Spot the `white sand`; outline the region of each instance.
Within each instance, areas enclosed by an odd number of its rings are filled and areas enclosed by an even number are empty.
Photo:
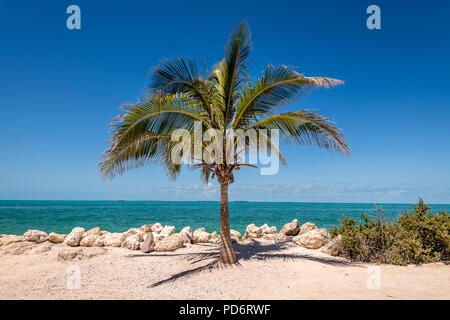
[[[14,249],[25,245],[18,243],[0,247],[0,299],[450,299],[450,266],[442,263],[406,267],[386,265],[353,264],[341,258],[334,258],[314,250],[308,250],[290,243],[275,243],[271,241],[250,241],[236,245],[240,266],[204,268],[217,259],[217,245],[190,245],[174,252],[145,254],[121,248],[70,248],[63,244],[56,245],[47,243],[32,246],[34,251],[40,251],[50,247],[49,251],[38,253],[29,251],[21,254],[13,254]],[[81,273],[80,289],[68,289],[66,285],[67,277],[66,271],[69,266],[78,266]],[[366,284],[369,276],[368,267],[380,267],[380,288],[369,289]],[[82,250],[81,259],[58,261],[58,252]]]

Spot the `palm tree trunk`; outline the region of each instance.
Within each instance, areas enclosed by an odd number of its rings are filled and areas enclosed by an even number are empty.
[[[227,264],[232,264],[236,263],[236,257],[231,238],[230,233],[229,219],[228,202],[228,181],[220,183],[221,197],[220,220],[221,247],[220,248],[220,262]]]

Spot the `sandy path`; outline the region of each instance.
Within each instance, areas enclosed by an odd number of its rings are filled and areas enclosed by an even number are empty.
[[[62,251],[75,251],[81,248],[69,248],[62,244],[56,245],[42,244],[33,246],[38,248],[51,247],[49,251],[38,253],[13,254],[4,252],[19,244],[3,246],[0,251],[0,299],[450,299],[450,266],[441,263],[406,267],[383,265],[352,264],[341,258],[335,258],[288,243],[275,244],[271,241],[256,241],[236,244],[240,266],[221,268],[214,265],[211,270],[207,265],[214,262],[217,256],[217,245],[194,245],[169,253],[157,253],[145,254],[120,248],[83,248],[80,259],[58,261],[58,254]],[[81,274],[80,289],[67,289],[66,284],[68,276],[66,272],[69,266],[78,266]],[[367,285],[368,278],[376,276],[377,271],[374,267],[379,267],[380,287],[369,289]]]

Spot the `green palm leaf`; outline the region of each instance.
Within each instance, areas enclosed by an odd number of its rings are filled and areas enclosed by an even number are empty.
[[[250,84],[244,88],[238,104],[236,108],[237,110],[232,123],[232,128],[236,128],[240,126],[248,126],[249,123],[263,116],[274,113],[275,108],[287,103],[294,98],[298,98],[313,88],[334,86],[343,83],[343,81],[331,78],[315,77],[306,77],[296,72],[293,68],[282,65],[280,66],[274,66],[268,65],[262,77],[253,86]]]
[[[107,177],[111,179],[118,174],[122,174],[126,171],[136,168],[148,165],[153,159],[162,161],[164,152],[170,139],[170,135],[157,135],[149,132],[145,132],[127,143],[118,143],[117,140],[113,142],[108,150],[103,154],[102,159],[99,165],[102,176],[106,178]]]
[[[127,142],[144,132],[152,132],[158,134],[170,134],[175,130],[179,128],[192,129],[195,121],[199,121],[208,127],[208,122],[202,109],[195,103],[197,102],[182,94],[168,95],[150,93],[134,105],[124,107],[125,113],[113,120],[112,129],[114,139]]]
[[[242,22],[232,33],[225,49],[225,57],[216,68],[214,68],[210,76],[210,79],[216,82],[219,88],[219,93],[222,99],[221,106],[223,114],[223,120],[222,129],[225,131],[232,119],[235,111],[235,104],[239,97],[239,94],[242,83],[248,79],[248,77],[245,65],[252,49],[251,36],[250,31],[246,22]]]
[[[348,146],[344,141],[344,136],[339,129],[334,126],[334,122],[319,114],[310,110],[300,110],[300,111],[277,114],[264,119],[255,123],[248,128],[261,129],[278,129],[281,137],[287,142],[293,141],[305,145],[309,145],[314,144],[329,151],[333,151],[349,155],[350,150]]]

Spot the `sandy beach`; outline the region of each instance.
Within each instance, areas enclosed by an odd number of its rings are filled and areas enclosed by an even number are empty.
[[[217,266],[218,244],[189,244],[173,252],[159,252],[143,253],[122,248],[102,247],[69,247],[63,244],[21,242],[0,246],[0,299],[450,299],[450,266],[440,263],[407,266],[377,265],[352,263],[342,258],[330,256],[316,250],[311,250],[295,245],[291,242],[276,242],[271,240],[254,239],[234,244],[240,264],[232,267]],[[68,289],[67,284],[73,276],[73,270],[80,270],[79,288]],[[368,289],[369,278],[375,271],[379,270],[379,287]]]

